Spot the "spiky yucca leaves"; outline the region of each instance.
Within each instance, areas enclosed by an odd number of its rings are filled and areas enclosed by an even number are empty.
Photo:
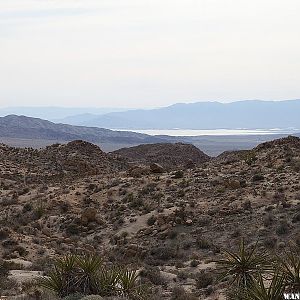
[[[132,299],[136,299],[140,300],[141,299],[146,299],[142,296],[145,294],[145,286],[142,285],[137,283],[138,281],[138,275],[136,271],[132,271],[125,269],[126,270],[121,270],[119,274],[119,281],[121,294],[122,296],[126,296]]]
[[[285,276],[284,276],[277,271],[276,271],[273,276],[271,280],[271,282],[266,281],[261,274],[258,274],[256,279],[252,282],[251,287],[248,287],[245,292],[244,299],[247,300],[280,300],[284,299],[283,295],[285,287]]]
[[[101,295],[104,296],[109,296],[115,294],[117,289],[119,278],[120,270],[118,267],[114,267],[110,269],[104,268],[101,269],[98,275],[98,282],[101,287]]]
[[[291,291],[300,291],[300,248],[294,245],[290,245],[290,249],[288,251],[284,252],[284,254],[279,257],[277,257],[278,261],[278,265],[279,271],[285,278],[285,284],[287,289]]]
[[[77,291],[76,284],[77,284],[76,275],[77,274],[76,265],[77,257],[74,255],[69,255],[55,261],[53,270],[49,273],[47,277],[41,278],[40,283],[41,286],[54,292],[60,297],[64,297]]]
[[[77,293],[81,293],[85,295],[89,295],[94,294],[102,296],[117,296],[119,295],[128,297],[130,299],[145,299],[141,296],[145,293],[141,285],[138,284],[138,276],[136,271],[130,271],[126,269],[114,267],[109,269],[103,266],[102,259],[95,255],[86,255],[82,256],[70,255],[56,261],[53,269],[48,276],[41,279],[40,284],[43,287],[55,292],[58,296],[63,297]]]
[[[76,259],[77,267],[78,271],[77,278],[77,287],[82,293],[86,294],[90,294],[97,293],[101,290],[101,286],[99,286],[98,274],[100,269],[101,269],[103,262],[103,260],[99,257],[95,255],[87,255],[83,257],[78,256]]]
[[[224,258],[218,261],[217,261],[219,268],[220,274],[220,278],[231,278],[231,283],[233,283],[239,288],[245,288],[250,287],[258,273],[264,274],[272,270],[272,266],[270,262],[270,259],[266,252],[258,252],[257,248],[257,244],[251,249],[246,247],[243,239],[242,239],[237,253],[232,252],[224,250]]]

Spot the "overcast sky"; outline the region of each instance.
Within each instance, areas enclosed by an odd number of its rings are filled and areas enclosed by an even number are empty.
[[[147,107],[162,106],[178,102],[192,102],[210,100],[215,100],[224,102],[247,99],[291,99],[300,98],[300,0],[0,0],[0,106],[35,105],[130,107]]]

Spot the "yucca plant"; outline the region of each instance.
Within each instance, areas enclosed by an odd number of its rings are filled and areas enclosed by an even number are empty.
[[[78,256],[76,259],[77,266],[78,272],[76,278],[77,276],[77,287],[82,293],[87,294],[95,294],[99,292],[101,288],[99,285],[98,275],[103,263],[103,260],[99,257],[95,255],[87,255],[83,257]]]
[[[40,286],[41,286],[54,292],[60,297],[64,297],[76,292],[77,292],[77,288],[76,284],[77,284],[76,276],[77,272],[76,267],[76,259],[77,259],[75,255],[69,255],[55,261],[54,269],[49,272],[48,276],[40,279]]]
[[[244,294],[244,299],[247,300],[280,300],[284,299],[283,295],[285,288],[285,276],[284,276],[277,271],[278,272],[275,272],[270,282],[264,279],[262,275],[260,273],[258,274],[256,279],[252,282],[251,287],[247,288]]]
[[[121,270],[119,276],[119,282],[121,294],[122,296],[126,296],[132,299],[144,299],[143,296],[145,292],[145,287],[142,285],[137,283],[138,281],[138,275],[137,271],[132,271],[125,269],[126,270]]]
[[[217,261],[219,268],[220,275],[219,279],[230,278],[233,285],[233,283],[238,287],[248,288],[254,281],[259,271],[262,275],[263,274],[271,272],[272,268],[268,254],[265,252],[258,252],[257,244],[251,249],[245,246],[244,238],[240,243],[238,252],[236,253],[229,251],[225,250],[223,259]]]
[[[100,295],[105,296],[109,296],[115,294],[117,289],[119,278],[120,273],[120,269],[116,267],[114,267],[110,269],[108,269],[104,267],[100,271],[98,275],[98,283],[101,288],[101,290]]]
[[[82,256],[70,255],[55,261],[54,269],[49,274],[40,280],[39,285],[54,292],[58,297],[65,297],[76,293],[80,293],[84,295],[91,295],[93,294],[103,296],[125,296],[131,299],[143,299],[142,296],[144,292],[141,285],[138,284],[138,276],[136,271],[131,271],[117,267],[113,267],[109,269],[104,266],[101,258],[95,255],[86,255]]]
[[[287,251],[283,253],[285,254],[277,257],[278,263],[279,272],[285,277],[285,284],[287,289],[291,291],[300,291],[300,251],[299,247],[291,245],[290,244],[290,249]]]

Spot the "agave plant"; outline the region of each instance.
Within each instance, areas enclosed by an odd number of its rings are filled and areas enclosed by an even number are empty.
[[[253,281],[251,287],[248,287],[244,295],[244,299],[247,300],[280,300],[284,299],[283,295],[285,287],[285,276],[282,276],[277,270],[273,276],[271,280],[271,282],[266,281],[261,274],[258,274],[257,279]]]
[[[235,283],[239,287],[243,287],[245,288],[249,286],[254,282],[255,278],[259,272],[263,274],[271,272],[272,268],[269,257],[266,252],[259,253],[257,249],[257,243],[252,249],[245,247],[245,243],[243,239],[242,239],[237,253],[232,252],[224,250],[224,258],[217,261],[219,268],[220,274],[220,278],[224,278],[231,277],[231,283]]]
[[[280,257],[278,257],[279,271],[285,278],[285,282],[287,289],[291,290],[292,291],[299,291],[300,289],[300,253],[299,249],[295,246],[290,246],[290,247],[289,251],[287,251]]]

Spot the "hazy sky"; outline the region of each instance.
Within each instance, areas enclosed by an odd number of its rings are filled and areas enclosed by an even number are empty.
[[[162,106],[177,102],[191,102],[209,100],[228,101],[246,99],[287,99],[300,98],[300,0],[0,0],[0,106],[26,105],[101,106],[144,107]]]

